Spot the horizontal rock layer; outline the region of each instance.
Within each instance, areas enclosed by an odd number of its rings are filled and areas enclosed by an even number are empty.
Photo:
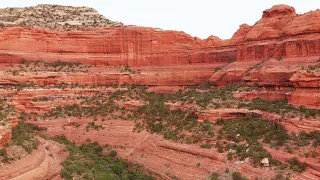
[[[153,28],[130,26],[111,28],[89,28],[69,31],[44,29],[24,27],[8,27],[0,29],[0,64],[6,65],[20,63],[23,59],[28,61],[43,60],[49,62],[60,60],[68,62],[79,62],[85,64],[90,64],[112,66],[123,66],[128,65],[137,70],[141,70],[141,74],[110,73],[98,71],[102,74],[92,73],[85,74],[69,73],[46,73],[21,77],[9,76],[1,77],[0,84],[13,84],[21,82],[32,81],[42,85],[55,84],[60,82],[102,85],[111,85],[127,83],[132,84],[158,86],[172,86],[197,85],[209,81],[214,85],[223,86],[234,83],[255,83],[265,87],[273,86],[280,87],[295,87],[286,93],[292,94],[289,99],[292,104],[318,108],[320,103],[316,92],[319,87],[319,72],[307,72],[308,66],[318,66],[320,57],[320,10],[313,11],[300,15],[296,14],[295,9],[285,5],[277,5],[265,11],[261,19],[253,26],[243,24],[230,40],[223,40],[214,36],[204,39],[193,37],[183,32],[162,30]],[[306,101],[301,100],[301,97],[306,97]],[[300,95],[302,91],[307,93]]]
[[[3,165],[0,169],[0,179],[5,180],[9,179],[16,180],[24,179],[25,180],[35,180],[52,179],[57,180],[61,179],[60,174],[62,167],[60,164],[62,162],[67,158],[68,152],[63,151],[64,146],[56,142],[42,139],[43,138],[38,138],[40,142],[39,149],[35,150],[30,154],[26,157],[22,159],[14,161],[13,163]]]

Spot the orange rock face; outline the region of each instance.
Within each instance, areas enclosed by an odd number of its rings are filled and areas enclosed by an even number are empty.
[[[264,11],[262,17],[251,29],[248,33],[244,35],[243,42],[238,44],[238,54],[237,59],[242,61],[260,59],[282,57],[301,57],[319,55],[319,37],[317,33],[319,33],[320,27],[319,22],[320,10],[312,11],[308,13],[300,15],[297,15],[294,8],[286,5],[277,5],[265,11]]]
[[[7,126],[9,125],[5,126],[5,127],[3,126],[1,127],[0,132],[0,148],[2,148],[9,142],[10,142],[12,135],[12,131],[11,126]]]
[[[284,5],[278,5],[274,6],[270,9],[264,11],[263,14],[262,18],[254,25],[250,31],[246,34],[245,41],[256,41],[270,39],[278,38],[280,34],[281,29],[287,24],[287,22],[292,20],[296,16],[295,9],[291,7]]]
[[[189,35],[183,32],[173,31],[168,31],[143,27],[129,26],[114,28],[84,28],[77,31],[58,31],[38,29],[22,27],[9,27],[1,29],[0,36],[0,63],[18,62],[22,59],[29,60],[35,60],[42,59],[46,61],[54,61],[58,59],[65,61],[72,61],[93,64],[142,66],[151,65],[179,65],[184,64],[224,62],[235,60],[240,61],[282,56],[283,57],[289,57],[319,55],[320,51],[319,44],[320,38],[318,34],[320,31],[320,26],[318,22],[320,17],[320,10],[312,11],[306,14],[298,15],[293,7],[282,5],[277,5],[269,9],[264,11],[262,17],[255,25],[251,26],[243,24],[230,40],[222,40],[214,35],[204,40]]]
[[[10,164],[6,164],[1,167],[0,175],[0,179],[24,179],[28,180],[39,179],[54,179],[58,180],[63,178],[60,177],[60,172],[63,167],[59,164],[67,158],[68,152],[63,151],[64,146],[56,142],[42,139],[43,138],[38,138],[40,142],[39,149],[35,150],[30,154],[26,157],[20,160],[15,161]]]
[[[112,73],[108,71],[91,69],[87,74],[81,73],[32,74],[23,76],[3,76],[0,80],[0,84],[11,84],[32,81],[42,85],[55,84],[62,82],[73,83],[81,83],[91,85],[99,85],[132,84],[158,86],[173,86],[196,85],[209,81],[214,85],[223,86],[233,83],[257,83],[262,86],[270,86],[304,88],[307,92],[312,92],[319,87],[319,77],[317,73],[313,74],[302,71],[302,66],[307,67],[311,65],[317,65],[316,61],[320,58],[320,27],[319,23],[320,17],[320,10],[313,11],[300,15],[296,13],[294,8],[286,5],[277,5],[264,11],[261,19],[253,26],[243,24],[230,40],[222,40],[215,36],[211,36],[204,40],[189,35],[183,32],[162,30],[144,27],[128,26],[113,28],[83,28],[77,31],[59,31],[22,27],[9,27],[0,29],[0,61],[2,65],[13,63],[20,63],[22,59],[29,61],[42,60],[50,62],[60,60],[70,62],[111,66],[123,66],[128,65],[142,72],[138,74]],[[297,105],[306,105],[313,108],[319,108],[319,100],[311,100],[315,94],[310,93],[308,103],[297,99],[301,90],[291,93],[290,103]],[[263,60],[269,60],[261,64],[259,68],[254,67]]]
[[[319,75],[315,73],[308,73],[301,68],[317,65],[317,61],[320,57],[320,26],[318,22],[320,18],[320,10],[313,11],[300,15],[296,14],[293,7],[282,5],[277,5],[263,12],[262,18],[253,26],[243,24],[230,40],[222,40],[214,35],[204,40],[192,37],[184,32],[168,31],[150,28],[132,26],[113,28],[89,28],[76,31],[58,31],[18,27],[4,28],[0,30],[0,62],[3,66],[13,63],[19,63],[22,59],[33,61],[40,59],[51,62],[58,60],[88,64],[115,66],[121,66],[128,65],[142,73],[135,74],[115,72],[103,69],[89,69],[89,73],[34,73],[17,76],[4,75],[0,77],[0,84],[11,84],[24,83],[31,81],[41,85],[53,85],[61,82],[97,85],[133,84],[157,86],[180,86],[197,85],[209,81],[214,85],[223,86],[234,83],[257,83],[262,86],[293,87],[298,91],[293,90],[287,91],[288,95],[280,97],[287,97],[292,104],[318,108],[320,103],[316,91],[319,86]],[[304,88],[303,92],[309,92],[302,95],[300,88]],[[262,64],[261,60],[269,60]],[[267,95],[268,99],[276,99]],[[259,68],[254,66],[261,63]]]
[[[35,60],[42,59],[46,61],[55,61],[58,59],[65,61],[78,62],[90,64],[117,65],[143,66],[150,65],[172,65],[211,62],[227,61],[234,60],[236,55],[236,48],[227,50],[227,55],[220,51],[213,49],[212,46],[219,44],[219,42],[208,40],[207,42],[191,36],[183,32],[158,30],[151,28],[130,26],[118,28],[104,28],[88,29],[79,31],[63,32],[58,32],[40,29],[24,28],[19,27],[2,29],[0,33],[0,49],[1,57],[0,61],[10,63],[18,62],[22,59],[29,60]]]

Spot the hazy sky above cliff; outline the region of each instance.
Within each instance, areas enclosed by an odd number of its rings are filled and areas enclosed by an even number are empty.
[[[21,7],[42,4],[54,4],[80,6],[89,6],[95,8],[102,14],[108,18],[115,21],[120,21],[128,25],[136,25],[161,28],[167,30],[181,30],[194,36],[205,38],[211,35],[219,36],[220,38],[225,39],[232,37],[233,33],[237,30],[240,24],[246,23],[252,25],[261,18],[262,12],[276,4],[285,4],[290,5],[296,8],[297,13],[303,13],[320,8],[320,0],[270,0],[266,1],[250,0],[225,0],[221,1],[209,0],[32,0],[28,1],[24,0],[10,0],[0,4],[0,8],[11,7]]]

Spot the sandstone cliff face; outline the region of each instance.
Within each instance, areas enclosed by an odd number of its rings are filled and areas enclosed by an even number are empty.
[[[262,18],[254,25],[250,31],[246,34],[245,41],[256,41],[269,39],[278,38],[281,30],[287,23],[289,21],[290,21],[296,17],[295,8],[284,5],[277,5],[275,6],[274,6],[270,9],[264,11],[263,14]]]
[[[42,139],[43,138],[38,138],[40,142],[39,147],[26,157],[18,160],[6,165],[1,167],[0,178],[3,179],[18,179],[33,180],[52,179],[59,180],[63,178],[60,176],[62,167],[60,163],[61,163],[68,157],[68,152],[64,152],[64,146],[56,142]]]
[[[243,42],[238,44],[238,53],[237,60],[242,61],[271,58],[284,57],[302,57],[319,55],[319,35],[318,35],[320,27],[319,23],[319,18],[320,10],[312,11],[308,13],[300,15],[297,15],[294,8],[286,5],[277,5],[265,11],[264,11],[262,17],[252,28],[248,33],[244,35]]]
[[[283,37],[284,36],[291,36],[305,34],[318,33],[320,29],[319,21],[320,15],[320,11],[318,10],[314,11],[311,11],[307,13],[301,15],[297,15],[293,20],[288,22],[285,27],[284,26],[281,32]]]
[[[26,27],[16,27],[23,25],[16,23],[10,27],[1,29],[0,36],[0,51],[1,57],[0,62],[15,62],[22,59],[31,60],[43,59],[47,61],[54,60],[74,61],[93,64],[142,66],[149,65],[168,65],[223,62],[256,60],[269,58],[319,56],[320,52],[320,26],[318,22],[320,17],[320,10],[312,11],[306,14],[298,15],[293,7],[282,5],[277,5],[263,12],[262,18],[253,26],[243,24],[230,40],[222,40],[218,37],[212,36],[204,40],[193,37],[183,32],[161,30],[150,28],[130,26],[111,28],[118,25],[98,14],[95,10],[85,7],[71,7],[47,5],[40,5],[33,7],[17,9],[13,8],[0,10],[2,21],[10,21],[17,18],[30,22]],[[95,21],[98,25],[83,25],[77,30],[62,26],[54,28],[50,23],[62,24],[71,21],[77,21],[77,23]]]
[[[11,125],[6,125],[8,126],[1,126],[0,129],[0,148],[3,148],[9,141],[10,143],[10,141],[12,137],[12,131],[11,127],[12,129]]]
[[[239,42],[243,42],[245,38],[245,35],[249,32],[250,32],[252,28],[253,27],[246,24],[243,24],[239,26],[239,28],[234,34],[230,40],[232,44],[238,44]]]
[[[245,61],[270,58],[284,57],[295,57],[316,56],[320,54],[320,38],[318,34],[320,31],[319,18],[320,10],[314,11],[301,15],[296,14],[294,8],[284,5],[278,5],[264,11],[262,18],[253,26],[241,25],[239,29],[230,40],[222,40],[218,37],[212,36],[205,40],[192,37],[184,32],[170,31],[166,31],[157,29],[131,26],[116,28],[95,28],[83,29],[76,31],[67,31],[43,29],[25,27],[3,28],[0,34],[1,38],[0,43],[1,62],[15,62],[22,59],[31,60],[43,59],[47,61],[60,59],[66,61],[79,61],[85,63],[111,65],[127,65],[134,66],[157,65],[168,65],[202,63],[228,62],[236,60],[239,61]],[[35,9],[50,8],[46,6],[40,6]],[[58,7],[55,11],[62,11],[63,7]],[[69,19],[76,19],[70,15]],[[74,9],[69,13],[76,11],[78,9]],[[32,11],[27,9],[26,12]],[[23,10],[16,10],[19,12]]]
[[[182,64],[203,63],[226,62],[235,60],[236,56],[236,47],[228,47],[228,49],[213,49],[214,42],[210,41],[206,42],[197,38],[194,38],[182,32],[157,30],[150,28],[129,26],[118,28],[102,28],[88,29],[85,31],[61,32],[52,31],[40,29],[24,28],[20,27],[12,28],[4,28],[0,33],[0,52],[1,56],[0,62],[13,63],[19,62],[23,59],[28,60],[35,60],[42,59],[46,61],[55,61],[59,59],[63,61],[78,62],[89,64],[118,65],[142,66],[151,65],[175,65]]]
[[[2,99],[4,99],[1,95],[0,104],[0,149],[7,145],[11,140],[12,136],[12,127],[16,126],[14,122],[17,117],[17,113],[13,110],[11,106],[10,106]]]
[[[316,98],[308,103],[296,99],[303,88],[305,92],[314,92],[319,86],[319,75],[306,73],[308,66],[317,66],[320,55],[320,30],[319,19],[320,10],[312,11],[298,16],[293,7],[282,5],[277,5],[263,12],[262,18],[253,26],[243,24],[230,40],[222,40],[214,35],[204,40],[189,35],[183,32],[161,30],[152,28],[129,26],[106,28],[103,24],[99,27],[90,26],[76,30],[65,27],[58,29],[41,28],[21,27],[7,27],[0,29],[0,63],[4,66],[11,64],[20,63],[23,59],[29,61],[43,60],[49,62],[60,60],[68,62],[79,62],[85,64],[94,64],[100,66],[123,66],[128,65],[142,73],[136,74],[114,72],[92,69],[87,73],[33,73],[20,76],[1,76],[1,84],[11,84],[24,83],[31,81],[41,85],[52,85],[62,82],[95,85],[136,84],[140,85],[169,86],[197,85],[209,81],[214,85],[223,86],[233,83],[256,83],[262,86],[293,87],[298,91],[292,90],[286,92],[291,95],[290,102],[297,105],[305,105],[315,108],[319,108],[319,102]],[[71,15],[78,10],[82,13],[89,12],[93,14],[97,12],[87,8],[55,7],[45,5],[24,9],[2,10],[4,18],[11,11],[24,17],[28,18],[31,11],[42,12],[48,8],[67,13],[70,19],[75,19]],[[39,24],[39,18],[32,18],[32,21]],[[47,15],[55,18],[55,12]],[[315,97],[313,93],[309,93],[309,98]],[[91,20],[96,16],[87,16]]]

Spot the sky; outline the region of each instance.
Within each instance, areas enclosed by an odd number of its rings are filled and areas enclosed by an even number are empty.
[[[219,36],[222,40],[231,38],[234,32],[238,29],[240,25],[244,23],[252,25],[261,18],[262,12],[276,4],[286,4],[295,7],[297,13],[301,14],[313,10],[320,9],[320,0],[233,0],[27,0],[10,0],[1,3],[0,8],[11,7],[18,7],[33,6],[39,4],[53,4],[79,6],[89,6],[96,9],[102,14],[109,19],[122,22],[127,25],[135,25],[159,28],[166,30],[172,30],[183,31],[191,35],[201,38],[206,38],[211,35]]]

